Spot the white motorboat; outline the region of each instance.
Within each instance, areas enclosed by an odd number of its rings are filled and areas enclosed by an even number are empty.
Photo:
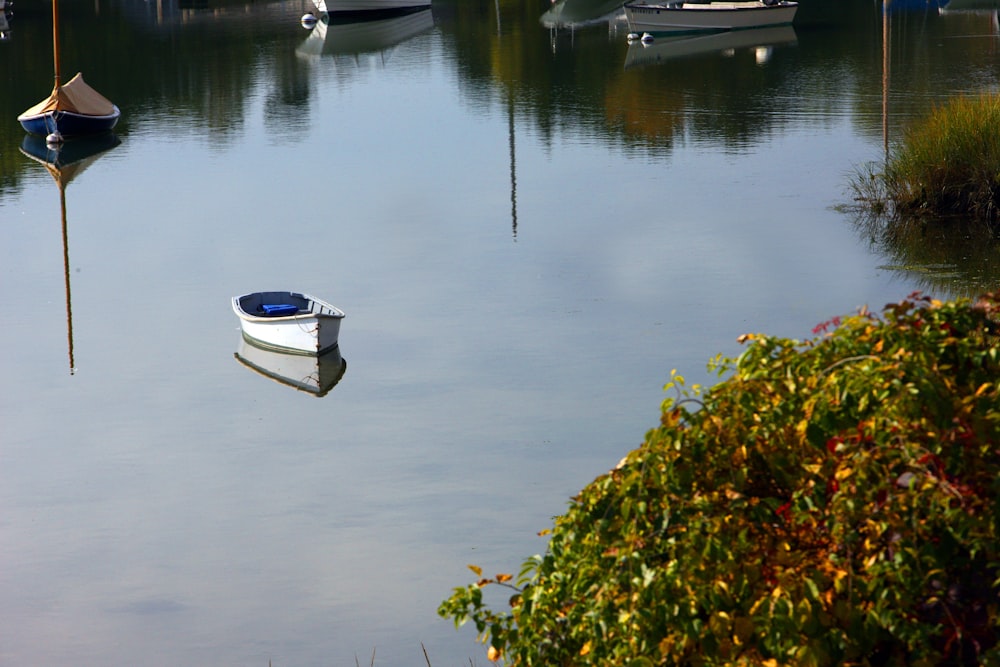
[[[691,32],[736,30],[792,24],[799,3],[789,0],[750,0],[691,2],[679,0],[662,3],[650,3],[641,1],[625,2],[624,9],[631,34],[642,35],[674,34]]]
[[[431,0],[313,0],[320,14],[349,14],[366,15],[373,12],[391,13],[400,12],[430,7]]]
[[[288,354],[262,348],[244,338],[234,356],[239,363],[257,373],[278,383],[317,397],[323,397],[340,382],[346,371],[346,362],[341,355],[339,345],[323,355]]]
[[[340,325],[345,315],[343,311],[328,303],[308,294],[286,291],[270,291],[250,293],[232,298],[232,308],[240,320],[243,336],[260,347],[285,352],[318,355],[328,352],[338,345]]]

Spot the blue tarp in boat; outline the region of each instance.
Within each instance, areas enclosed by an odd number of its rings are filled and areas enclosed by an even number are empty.
[[[262,304],[260,308],[266,316],[284,316],[296,314],[298,311],[298,307],[290,304]]]

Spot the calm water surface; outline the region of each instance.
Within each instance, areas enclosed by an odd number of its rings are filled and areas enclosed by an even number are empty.
[[[465,564],[509,572],[546,545],[537,535],[580,487],[616,463],[654,424],[670,368],[702,382],[710,356],[739,353],[736,336],[752,330],[805,338],[817,323],[867,304],[876,309],[917,289],[945,297],[997,286],[996,246],[974,240],[930,237],[907,245],[861,229],[836,207],[849,201],[847,178],[858,165],[879,159],[899,131],[949,95],[997,89],[1000,53],[995,13],[899,6],[891,15],[886,45],[880,8],[850,0],[804,0],[796,27],[737,42],[626,44],[626,29],[607,2],[442,2],[383,39],[333,24],[310,32],[298,25],[306,3],[172,2],[64,2],[64,74],[78,71],[123,108],[118,144],[65,182],[65,237],[59,185],[44,166],[24,155],[16,115],[48,93],[51,77],[48,10],[19,2],[0,52],[0,273],[4,297],[0,350],[0,665],[355,665],[423,665],[422,643],[435,667],[487,663],[469,628],[457,633],[434,612],[451,588],[473,579]],[[348,312],[340,338],[346,373],[321,399],[270,380],[237,362],[241,336],[228,299],[256,289],[300,289],[327,298]]]

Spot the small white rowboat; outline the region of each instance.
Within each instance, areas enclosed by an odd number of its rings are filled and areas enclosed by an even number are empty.
[[[232,298],[232,308],[240,319],[243,336],[259,346],[281,352],[318,355],[334,349],[338,344],[340,324],[345,315],[343,311],[328,303],[306,294],[286,291],[271,291],[246,294]]]

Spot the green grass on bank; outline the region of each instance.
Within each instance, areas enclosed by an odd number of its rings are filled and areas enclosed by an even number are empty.
[[[977,97],[962,96],[934,109],[927,118],[909,127],[900,142],[890,150],[882,172],[871,164],[856,174],[851,185],[858,202],[875,216],[960,218],[967,221],[984,222],[996,228],[1000,212],[1000,95],[984,94]]]

